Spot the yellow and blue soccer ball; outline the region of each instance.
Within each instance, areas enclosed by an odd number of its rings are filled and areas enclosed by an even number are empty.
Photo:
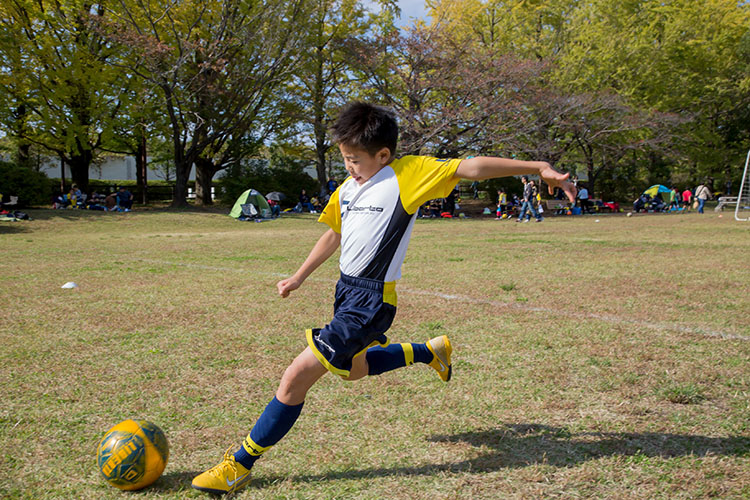
[[[146,420],[126,420],[111,428],[100,441],[97,450],[97,463],[101,473],[108,483],[122,490],[135,490],[143,488],[153,483],[161,475],[165,468],[169,457],[168,443],[165,434],[158,426]]]

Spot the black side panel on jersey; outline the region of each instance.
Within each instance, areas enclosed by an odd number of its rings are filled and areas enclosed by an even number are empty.
[[[414,214],[408,214],[404,208],[400,197],[399,197],[391,219],[373,259],[358,277],[379,280],[384,280],[389,267],[394,257],[396,252]]]

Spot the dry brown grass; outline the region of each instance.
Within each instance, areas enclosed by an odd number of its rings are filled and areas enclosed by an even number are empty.
[[[708,215],[667,216],[559,218],[532,225],[490,220],[418,221],[399,289],[399,314],[389,337],[394,341],[417,341],[448,332],[456,346],[454,380],[443,385],[429,369],[417,366],[350,384],[328,375],[312,390],[296,428],[259,463],[252,485],[239,498],[416,498],[750,498],[750,267],[750,226]],[[291,298],[283,302],[273,293],[276,280],[294,271],[324,228],[307,218],[291,218],[262,224],[240,223],[218,214],[163,211],[117,214],[38,211],[33,222],[0,226],[0,244],[5,251],[0,276],[5,299],[0,309],[0,375],[5,403],[0,411],[0,496],[11,498],[121,498],[97,476],[94,453],[99,436],[121,419],[140,416],[154,421],[167,432],[172,454],[165,474],[142,498],[203,498],[188,487],[193,475],[216,462],[224,448],[240,441],[272,395],[284,367],[304,346],[303,329],[327,322],[338,265],[329,261]],[[59,289],[67,280],[79,283],[78,290]]]

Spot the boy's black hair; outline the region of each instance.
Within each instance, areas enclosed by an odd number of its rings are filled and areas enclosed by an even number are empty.
[[[331,130],[334,142],[367,151],[370,155],[374,155],[384,147],[389,148],[391,154],[395,156],[398,137],[398,128],[395,113],[387,108],[359,101],[355,101],[346,105],[341,111],[337,119],[332,126]]]

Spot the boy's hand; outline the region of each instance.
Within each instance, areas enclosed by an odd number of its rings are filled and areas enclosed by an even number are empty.
[[[282,280],[276,284],[279,295],[283,298],[288,297],[291,292],[297,289],[301,286],[301,282],[300,282],[293,277]]]
[[[546,182],[548,186],[549,194],[553,196],[555,187],[562,189],[571,203],[575,203],[577,189],[574,184],[567,180],[571,174],[567,173],[564,174],[559,172],[548,164],[541,169],[539,174],[542,180]]]

